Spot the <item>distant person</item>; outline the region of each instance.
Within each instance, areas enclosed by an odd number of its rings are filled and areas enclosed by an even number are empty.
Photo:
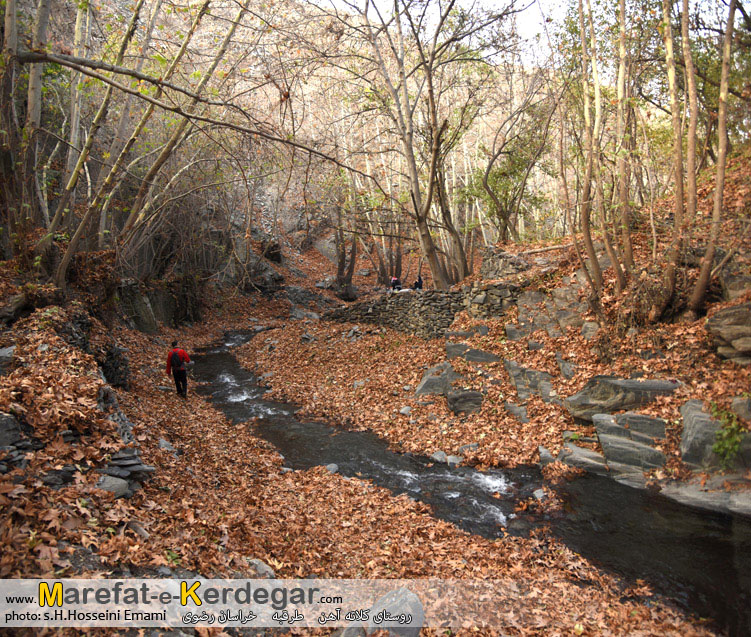
[[[423,281],[422,277],[418,273],[418,277],[416,281],[414,282],[413,287],[414,290],[422,290],[423,288]]]
[[[402,289],[402,287],[401,282],[399,278],[395,276],[392,276],[391,283],[391,290],[393,291],[397,291]]]
[[[172,341],[172,349],[168,354],[167,358],[166,373],[168,376],[172,374],[175,383],[177,394],[183,398],[187,398],[187,366],[191,362],[187,353],[182,349],[178,347],[177,341]]]

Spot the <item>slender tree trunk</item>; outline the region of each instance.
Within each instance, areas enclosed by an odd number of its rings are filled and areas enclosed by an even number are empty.
[[[689,0],[682,0],[682,17],[681,21],[682,49],[686,75],[686,81],[689,105],[689,122],[686,149],[686,225],[690,227],[696,221],[697,207],[696,162],[696,135],[698,120],[698,105],[695,72],[690,44],[689,23]]]
[[[42,105],[42,79],[43,63],[32,64],[29,74],[27,98],[27,114],[22,136],[21,150],[23,166],[23,193],[22,200],[25,207],[25,216],[34,217],[37,210],[35,186],[37,146],[36,133],[40,126]],[[47,31],[50,9],[50,0],[39,0],[35,19],[32,46],[32,50],[42,50],[46,43]]]
[[[593,244],[591,233],[591,186],[594,163],[593,133],[591,119],[589,85],[589,60],[582,0],[578,2],[581,49],[582,87],[584,106],[585,140],[585,174],[582,186],[582,192],[580,218],[584,244],[591,270],[591,278],[598,293],[601,289],[603,284],[602,273]]]
[[[115,162],[104,180],[98,189],[93,202],[89,206],[90,210],[95,211],[98,206],[102,205],[102,216],[104,216],[108,201],[104,200],[108,192],[110,198],[126,175],[122,170],[129,153],[143,132],[155,109],[154,104],[149,104],[118,156]],[[163,80],[168,82],[177,70],[179,63],[183,57],[202,19],[208,10],[211,0],[204,1],[184,38],[181,46],[164,75]],[[155,97],[159,99],[164,91],[160,85],[157,89]],[[100,223],[100,242],[103,243],[104,230]]]
[[[701,263],[700,272],[689,302],[689,310],[695,314],[700,310],[703,305],[710,278],[721,222],[728,142],[727,133],[727,116],[728,82],[736,6],[736,0],[730,0],[728,19],[723,44],[721,77],[718,107],[718,157],[716,169],[716,179],[713,203],[712,223],[707,248]]]
[[[49,243],[62,217],[63,212],[68,202],[90,153],[96,134],[106,118],[113,90],[111,85],[106,88],[105,95],[93,121],[91,129],[88,134],[86,142],[58,204],[56,212],[48,233],[38,246],[39,251],[43,251]],[[55,275],[55,284],[64,290],[68,266],[76,249],[89,218],[91,207],[81,221],[68,246]],[[115,64],[120,65],[130,42],[135,33],[140,13],[145,0],[138,0],[130,22],[122,39]]]
[[[621,240],[625,267],[627,271],[633,270],[634,266],[633,252],[630,229],[630,213],[628,188],[629,182],[627,155],[628,144],[625,138],[627,134],[626,119],[626,104],[628,97],[626,93],[626,36],[625,19],[626,9],[625,0],[619,0],[619,60],[617,90],[617,110],[616,133],[618,187],[618,216],[621,227]]]
[[[141,210],[149,194],[154,186],[155,179],[171,155],[177,143],[181,138],[190,118],[183,118],[179,123],[159,156],[154,162],[144,177],[140,188],[136,196],[129,216],[123,229],[123,236],[127,235],[140,217]],[[205,71],[195,91],[196,95],[200,95],[224,56],[230,44],[239,23],[246,11],[249,0],[245,0],[227,32],[223,41],[216,53],[209,68]],[[189,112],[198,102],[197,98],[192,98],[190,104],[185,110]]]

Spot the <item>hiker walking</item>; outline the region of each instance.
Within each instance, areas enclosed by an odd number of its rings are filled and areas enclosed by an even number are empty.
[[[187,397],[187,364],[191,362],[187,353],[182,349],[178,347],[177,341],[172,341],[172,349],[167,356],[166,375],[172,374],[175,382],[177,394],[185,398]]]

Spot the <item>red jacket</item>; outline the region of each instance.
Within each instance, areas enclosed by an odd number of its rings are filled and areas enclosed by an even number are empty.
[[[166,372],[167,375],[170,375],[172,371],[172,366],[171,361],[173,352],[177,352],[181,359],[185,363],[189,363],[190,359],[187,353],[183,349],[179,348],[175,348],[169,352],[167,357]]]

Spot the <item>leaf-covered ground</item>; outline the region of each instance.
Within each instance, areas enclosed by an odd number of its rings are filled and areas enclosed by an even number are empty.
[[[129,347],[132,376],[130,391],[117,391],[120,406],[136,424],[134,432],[145,461],[159,468],[153,478],[129,500],[116,500],[93,486],[100,475],[90,468],[101,465],[120,444],[113,426],[95,407],[101,383],[94,358],[60,339],[55,328],[68,319],[66,311],[49,308],[40,310],[14,327],[17,346],[15,369],[0,379],[0,409],[18,412],[45,446],[28,454],[30,465],[4,476],[0,482],[1,577],[68,575],[147,572],[159,566],[181,567],[207,575],[250,574],[247,558],[260,558],[285,577],[400,577],[491,578],[509,581],[513,605],[504,634],[571,634],[577,624],[587,634],[709,634],[702,623],[653,600],[646,586],[628,587],[546,536],[489,540],[468,534],[431,517],[427,507],[365,482],[333,475],[321,469],[282,474],[280,456],[243,425],[234,426],[195,393],[185,402],[175,396],[163,369],[167,343],[177,332],[148,336],[119,328],[94,325],[93,348],[110,334]],[[190,350],[216,337],[229,325],[244,325],[248,307],[241,314],[215,317],[213,323],[180,332],[181,342]],[[357,346],[368,347],[370,376],[389,360],[398,360],[388,339],[376,334]],[[77,465],[74,483],[56,491],[41,483],[40,475],[69,463]],[[417,367],[439,355],[439,343],[415,347]],[[341,372],[341,384],[351,387],[349,372],[325,358],[317,364],[331,366],[331,384]],[[392,384],[414,384],[417,372],[401,371],[394,362]],[[75,558],[81,545],[93,551],[99,565],[93,569]],[[404,390],[396,398],[387,392],[380,405],[390,419],[393,402],[402,402]],[[80,432],[80,442],[66,445],[58,434],[66,428]],[[277,314],[278,309],[263,306],[252,309],[265,321]],[[177,457],[157,445],[165,437],[181,452]],[[325,342],[324,332],[340,333],[342,326],[322,326],[318,343]],[[361,416],[370,410],[372,402],[359,400]],[[337,342],[325,351],[340,352]],[[301,327],[289,328],[290,339]]]

